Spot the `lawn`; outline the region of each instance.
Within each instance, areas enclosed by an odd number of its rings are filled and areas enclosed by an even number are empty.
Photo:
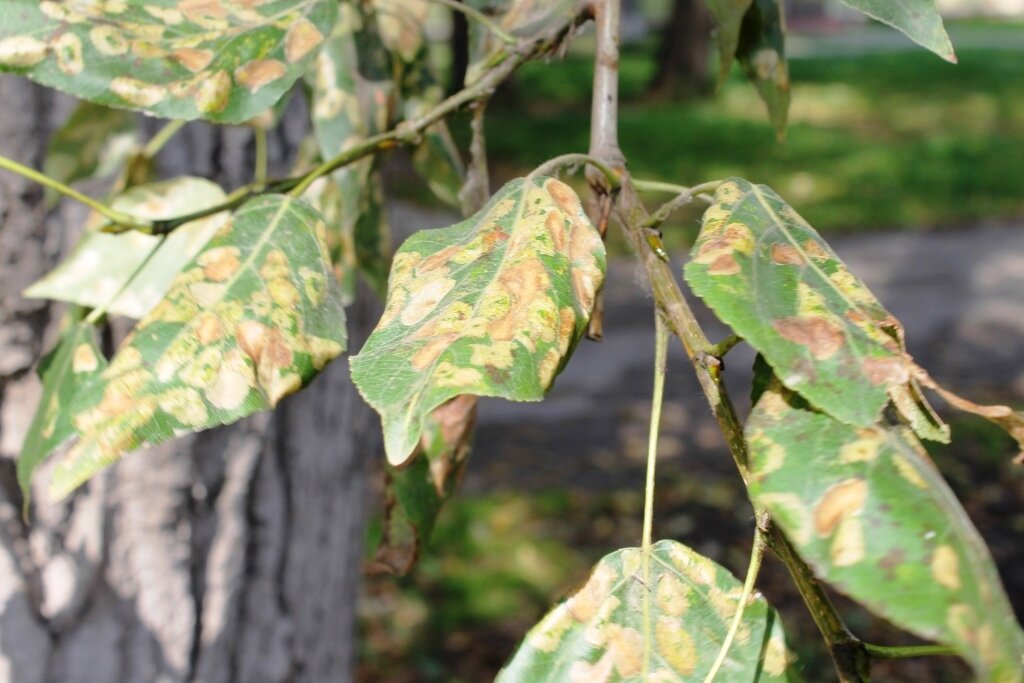
[[[699,102],[651,101],[643,92],[653,70],[653,42],[624,48],[621,64],[623,104],[620,114],[620,140],[635,176],[690,184],[734,174],[772,185],[821,231],[962,226],[984,221],[999,221],[1024,217],[1024,50],[978,48],[974,42],[959,51],[960,64],[951,65],[923,50],[886,52],[849,57],[806,57],[791,60],[792,99],[791,122],[786,142],[778,144],[767,122],[763,105],[737,68],[715,95]],[[524,173],[548,157],[587,149],[591,68],[583,49],[571,52],[561,63],[527,65],[488,113],[488,143],[493,168],[501,180]],[[1024,28],[1004,26],[1001,31],[1014,31],[1024,43]],[[679,223],[693,226],[692,214]]]

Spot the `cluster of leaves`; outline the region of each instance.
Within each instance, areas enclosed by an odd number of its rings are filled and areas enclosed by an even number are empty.
[[[10,0],[0,6],[0,66],[86,100],[54,139],[45,172],[64,184],[120,169],[109,211],[143,226],[173,225],[174,230],[142,235],[94,215],[74,253],[26,294],[73,302],[65,330],[54,351],[40,362],[43,396],[17,468],[26,497],[36,468],[50,459],[47,493],[59,499],[129,451],[266,410],[307,383],[346,347],[344,306],[354,298],[359,275],[387,299],[383,318],[351,365],[353,381],[382,418],[389,477],[389,512],[375,566],[389,572],[409,569],[467,460],[478,396],[541,401],[587,328],[605,275],[603,238],[568,184],[537,173],[508,183],[482,206],[483,144],[474,139],[473,167],[468,174],[442,119],[429,115],[443,100],[430,68],[424,28],[427,0],[149,0]],[[949,440],[949,430],[927,403],[923,390],[934,389],[955,406],[990,418],[1024,442],[1024,417],[1005,406],[977,406],[940,388],[906,353],[901,327],[803,219],[770,189],[735,178],[718,185],[684,275],[692,290],[759,353],[755,407],[746,427],[751,500],[771,517],[818,576],[912,633],[953,646],[985,681],[1020,682],[1024,639],[984,544],[916,439]],[[539,622],[498,679],[504,681],[798,680],[798,675],[774,610],[716,563],[671,540],[618,551],[599,562],[586,586]],[[133,109],[158,116],[250,125],[258,132],[274,124],[293,89],[307,94],[314,132],[296,165],[300,177],[281,186],[257,181],[245,197],[195,177],[152,182],[152,151],[136,148]],[[737,61],[757,87],[781,136],[790,92],[780,0],[707,0],[716,19],[723,74]],[[573,26],[577,12],[569,0],[473,0],[466,4],[485,21],[473,27],[467,85],[471,89],[528,44]],[[470,216],[455,226],[416,234],[391,256],[374,142],[413,143],[412,158],[435,194]],[[952,60],[952,50],[931,0],[844,0]],[[97,346],[95,325],[106,312],[140,319],[109,362]],[[461,102],[487,98],[486,87]],[[366,147],[345,164],[331,162]]]

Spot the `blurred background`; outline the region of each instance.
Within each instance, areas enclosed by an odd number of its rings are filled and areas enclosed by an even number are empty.
[[[717,86],[712,27],[701,0],[626,0],[621,68],[620,139],[634,176],[689,185],[734,174],[772,186],[818,229],[906,327],[910,352],[941,381],[972,398],[1024,403],[1024,0],[939,0],[960,63],[952,65],[835,1],[786,2],[792,99],[787,139],[776,141],[759,97],[737,68]],[[527,630],[548,608],[583,583],[593,562],[616,548],[639,544],[653,353],[653,312],[632,260],[612,231],[604,342],[583,342],[548,400],[536,405],[483,400],[473,454],[458,497],[449,504],[418,567],[406,579],[369,578],[361,602],[361,681],[490,681]],[[672,349],[660,442],[655,535],[686,543],[743,576],[753,529],[752,510],[681,348]],[[592,37],[584,30],[560,62],[527,65],[497,95],[487,112],[487,138],[493,189],[558,154],[587,150],[589,130]],[[982,421],[943,412],[953,427],[955,446],[929,449],[990,546],[1019,615],[1024,611],[1024,473],[1012,464],[1012,441]],[[780,563],[767,562],[758,586],[780,610],[808,681],[835,680],[813,626]],[[388,170],[392,222],[398,232],[450,224],[454,218],[402,183],[405,167],[396,162]],[[878,681],[967,681],[970,672],[954,658],[880,663],[875,672]],[[433,16],[438,65],[453,89],[459,81],[459,24],[441,11]],[[838,601],[853,630],[865,640],[887,645],[915,642],[839,597]],[[699,209],[679,212],[663,229],[676,269],[698,229]],[[752,352],[742,345],[728,356],[726,376],[745,414]],[[726,333],[696,301],[713,339]],[[462,143],[468,142],[468,120],[456,119],[453,130]]]

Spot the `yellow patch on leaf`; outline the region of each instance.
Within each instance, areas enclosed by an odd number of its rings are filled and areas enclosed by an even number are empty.
[[[833,533],[843,520],[847,519],[859,513],[862,509],[867,499],[868,493],[868,484],[861,478],[852,478],[830,487],[824,494],[814,509],[814,527],[819,536],[827,536]]]
[[[659,610],[670,616],[678,617],[683,615],[689,608],[689,598],[690,588],[673,575],[669,573],[663,573],[658,581],[655,597]]]
[[[840,523],[834,535],[830,549],[830,555],[833,565],[840,567],[851,566],[860,562],[864,559],[866,551],[866,542],[861,521],[855,517],[844,517]]]
[[[27,68],[35,65],[44,60],[50,48],[46,43],[30,36],[16,35],[0,40],[0,64],[17,68]]]
[[[685,677],[692,674],[696,668],[699,655],[692,636],[685,629],[678,620],[665,617],[659,617],[655,629],[655,638],[660,656],[677,672]]]
[[[168,92],[166,88],[162,86],[145,82],[134,78],[121,76],[113,79],[110,83],[110,91],[128,103],[138,107],[145,108],[152,107],[164,99]]]
[[[839,456],[840,462],[847,464],[859,462],[868,462],[876,460],[880,446],[885,442],[885,436],[877,430],[866,429],[861,431],[857,440],[845,444],[840,450]]]
[[[603,602],[608,598],[610,589],[614,582],[619,578],[617,572],[610,566],[606,564],[599,564],[589,578],[585,586],[566,602],[566,608],[575,620],[582,623],[590,621],[598,612]]]
[[[69,32],[62,34],[53,41],[52,45],[58,68],[67,75],[75,76],[81,73],[84,67],[82,52],[82,46],[80,38],[74,34]]]
[[[619,675],[625,678],[629,678],[639,675],[642,670],[643,638],[637,630],[614,623],[610,623],[606,625],[607,646],[614,662],[615,668]]]
[[[959,590],[962,585],[959,570],[959,558],[956,552],[951,546],[941,545],[934,550],[930,565],[932,574],[937,583],[951,590]]]
[[[99,362],[91,344],[84,343],[78,345],[74,351],[72,361],[72,370],[74,374],[78,374],[92,372],[98,368]]]
[[[215,282],[223,282],[233,276],[238,270],[240,266],[239,256],[241,251],[235,246],[225,246],[206,250],[197,257],[197,263],[203,267],[203,273],[206,278]]]

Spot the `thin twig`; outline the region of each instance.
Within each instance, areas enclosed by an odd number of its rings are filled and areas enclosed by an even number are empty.
[[[254,132],[254,182],[258,184],[265,184],[267,180],[268,164],[267,131],[261,127],[255,127]]]
[[[894,659],[899,658],[908,658],[930,656],[958,656],[957,651],[952,647],[940,645],[888,646],[883,646],[866,643],[861,643],[873,657]]]
[[[147,142],[142,151],[142,156],[148,159],[154,158],[160,151],[188,122],[187,120],[171,120],[166,124]]]
[[[722,181],[718,180],[700,184],[692,188],[685,188],[674,198],[657,209],[645,222],[644,227],[657,228],[661,225],[678,209],[692,202],[694,198],[699,197],[710,203],[711,199],[707,193],[715,191]]]
[[[111,221],[129,229],[145,229],[148,224],[140,223],[131,217],[112,208],[46,175],[6,157],[0,156],[0,168],[10,171],[58,192],[87,206]]]
[[[741,624],[744,611],[753,591],[767,544],[764,536],[759,526],[755,526],[755,532],[748,569],[736,610],[716,659],[705,678],[704,683],[712,683],[724,663]],[[762,511],[759,515],[766,519],[767,513]]]
[[[653,516],[657,446],[664,391],[669,330],[660,313],[656,311],[655,365],[654,370],[654,383],[647,456],[644,511],[642,537],[642,571],[644,583],[650,586],[650,561],[653,531]],[[642,680],[647,680],[652,649],[650,639],[651,629],[651,591],[646,589],[643,593],[644,649],[642,671]]]
[[[507,44],[514,45],[517,39],[503,29],[495,22],[478,10],[470,6],[456,0],[429,0],[432,2],[446,6],[455,11],[461,12],[469,19],[475,21],[492,33],[498,38]]]
[[[528,180],[539,176],[556,174],[561,168],[578,166],[582,164],[587,164],[595,168],[602,173],[612,191],[617,190],[620,184],[619,176],[613,169],[598,159],[587,154],[577,153],[570,153],[550,159],[539,166],[527,176]]]

